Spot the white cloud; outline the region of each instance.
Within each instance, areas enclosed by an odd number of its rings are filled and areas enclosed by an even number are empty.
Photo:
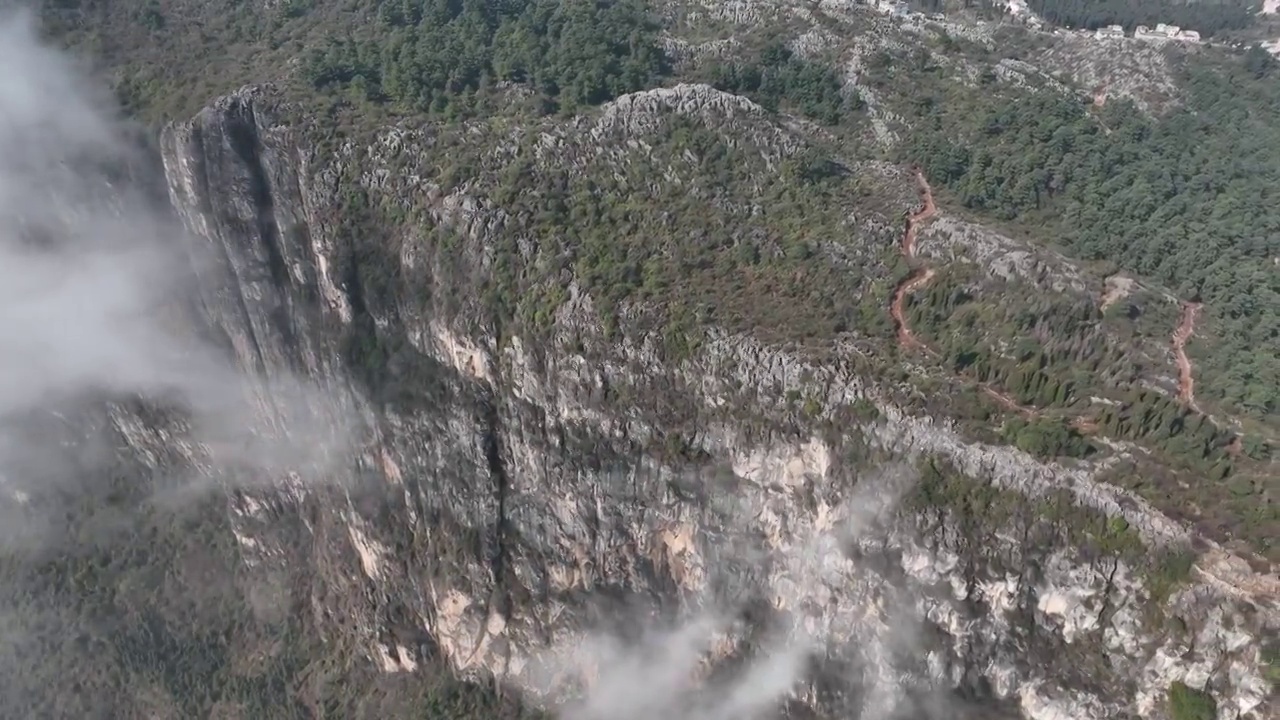
[[[59,446],[48,433],[32,433],[32,418],[52,408],[73,406],[91,399],[158,398],[185,408],[194,439],[216,447],[215,461],[276,471],[316,459],[320,449],[336,450],[347,438],[315,410],[333,407],[328,398],[300,378],[272,378],[271,411],[285,408],[292,419],[288,432],[267,432],[262,401],[252,400],[245,377],[224,350],[201,339],[191,293],[196,284],[192,256],[199,244],[190,242],[161,199],[146,195],[143,173],[160,171],[126,140],[127,132],[106,95],[81,75],[69,57],[42,44],[25,14],[0,17],[0,476],[12,497],[38,496],[51,483],[77,487],[79,470],[58,461]]]

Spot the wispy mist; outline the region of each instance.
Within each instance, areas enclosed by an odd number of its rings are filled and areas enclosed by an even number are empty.
[[[866,720],[953,720],[967,715],[927,668],[928,646],[919,631],[923,622],[913,601],[895,583],[863,564],[851,549],[883,535],[916,475],[909,466],[894,465],[860,479],[848,497],[814,516],[801,512],[796,525],[779,533],[768,526],[758,500],[742,500],[732,527],[744,537],[770,535],[782,539],[748,551],[734,551],[741,561],[734,570],[710,568],[708,587],[716,586],[716,572],[761,577],[763,585],[742,594],[697,593],[674,615],[641,611],[621,621],[628,627],[620,632],[613,622],[569,640],[536,657],[521,681],[526,691],[559,699],[561,720],[747,720],[777,717],[792,699],[811,703],[824,692],[842,697],[820,703],[844,717]],[[778,497],[779,507],[795,509],[794,498]],[[734,544],[741,538],[719,538],[711,544]]]
[[[130,145],[109,101],[64,55],[41,45],[27,17],[0,17],[0,548],[61,532],[93,535],[100,529],[59,521],[61,510],[98,493],[95,466],[112,462],[119,449],[102,438],[123,436],[153,472],[174,472],[163,496],[178,503],[229,468],[255,478],[344,454],[347,440],[341,421],[316,410],[334,405],[303,379],[275,375],[265,392],[230,361],[225,349],[209,343],[195,329],[193,247],[166,209],[136,181],[147,164]],[[743,562],[757,565],[766,582],[753,598],[714,596],[688,598],[684,611],[626,637],[603,628],[550,651],[529,678],[537,692],[575,696],[561,710],[563,720],[748,720],[772,716],[789,698],[812,691],[815,662],[854,649],[844,684],[858,688],[855,717],[870,720],[895,718],[908,701],[898,659],[923,653],[909,602],[886,608],[885,588],[866,577],[846,550],[888,517],[911,478],[909,470],[898,467],[859,482],[853,495],[827,513],[832,522],[790,529],[783,544],[759,548]],[[62,630],[77,619],[45,605],[50,593],[15,610],[0,606],[0,639],[13,646],[21,633],[81,663],[65,665],[79,672],[101,656],[61,645]],[[200,576],[172,593],[191,606],[235,588],[218,584],[208,590]],[[15,658],[39,655],[39,651],[11,651],[0,659],[10,683],[27,682]],[[171,574],[168,567],[125,588],[138,594],[135,616],[149,609],[147,582]],[[768,606],[770,618],[754,626],[744,619],[748,601]],[[169,629],[188,630],[194,611],[169,621]],[[85,513],[101,524],[130,521],[107,513]],[[765,533],[744,510],[743,532]],[[915,717],[951,717],[942,704]],[[161,410],[113,409],[107,405],[154,405]],[[32,681],[22,692],[58,694]],[[42,659],[61,679],[63,666]]]
[[[157,429],[155,422],[131,422],[128,412],[112,415],[116,433],[135,433],[143,445],[151,434],[158,445],[182,438],[191,462],[205,467],[174,482],[174,490],[190,489],[223,465],[264,473],[240,472],[239,477],[256,477],[322,456],[339,459],[345,438],[332,419],[314,416],[327,401],[301,378],[273,378],[268,409],[261,396],[251,396],[245,375],[229,360],[229,353],[201,338],[193,291],[198,255],[161,199],[147,188],[156,186],[159,169],[131,142],[108,97],[64,54],[42,45],[28,16],[9,14],[0,18],[0,493],[16,500],[47,493],[52,485],[80,486],[86,458],[68,462],[53,414],[74,426],[85,404],[139,400],[173,410],[180,419]],[[291,419],[287,431],[266,421],[285,407]]]

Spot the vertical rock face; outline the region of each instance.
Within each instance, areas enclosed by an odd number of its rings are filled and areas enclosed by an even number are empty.
[[[330,374],[324,363],[332,353],[322,329],[314,326],[323,307],[316,299],[339,299],[323,261],[333,251],[313,243],[308,218],[314,204],[301,181],[308,170],[306,157],[295,151],[257,117],[252,93],[225,98],[204,112],[197,121],[164,135],[162,152],[173,205],[195,236],[209,243],[215,269],[204,276],[201,289],[218,328],[227,334],[241,364],[266,376],[286,367],[317,376]],[[350,309],[338,310],[349,317]]]
[[[1187,583],[1164,599],[1128,556],[1075,544],[1064,520],[1043,512],[1053,500],[1133,529],[1152,547],[1186,544],[1183,529],[1133,498],[1093,481],[1091,468],[1046,465],[1013,450],[967,442],[944,423],[908,415],[885,400],[877,385],[836,361],[819,361],[732,335],[716,336],[682,363],[663,362],[646,336],[626,330],[613,342],[595,329],[590,298],[572,289],[547,338],[499,337],[474,302],[494,224],[480,208],[426,187],[424,202],[435,221],[461,224],[468,238],[451,252],[402,244],[394,260],[424,290],[421,297],[371,298],[338,212],[340,161],[322,167],[295,131],[275,124],[257,93],[246,89],[163,135],[164,164],[174,206],[203,249],[200,288],[208,318],[257,378],[299,372],[330,389],[331,415],[359,422],[365,443],[347,481],[336,487],[295,472],[274,490],[238,493],[232,502],[243,562],[264,579],[299,571],[310,577],[304,600],[326,641],[356,651],[387,672],[412,672],[430,656],[443,657],[461,673],[504,678],[534,694],[562,692],[579,672],[607,677],[608,667],[576,668],[556,651],[583,647],[590,630],[622,617],[637,623],[715,620],[703,642],[712,661],[754,653],[724,695],[733,699],[768,658],[818,656],[816,670],[798,662],[777,671],[787,681],[739,710],[792,693],[796,701],[841,717],[942,717],[953,689],[1027,719],[1166,717],[1165,692],[1175,680],[1214,694],[1220,718],[1273,717],[1277,708],[1261,666],[1261,642],[1277,630],[1275,588],[1233,565],[1201,559]],[[921,485],[916,467],[921,456],[939,458],[986,500],[947,501],[946,482]],[[360,368],[345,365],[352,344],[371,337],[396,350]],[[371,372],[395,379],[399,392],[374,395],[351,379]],[[819,412],[803,415],[788,407],[789,389],[815,396]],[[583,717],[626,715],[599,703],[582,708]],[[626,97],[606,112],[611,118],[650,98]]]

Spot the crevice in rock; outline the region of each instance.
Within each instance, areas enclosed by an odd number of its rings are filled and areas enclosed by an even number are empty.
[[[266,370],[266,361],[252,321],[242,279],[225,240],[219,234],[214,239],[220,260],[231,280],[236,307],[242,319],[241,324],[252,347],[254,365],[253,370],[260,375],[264,375]],[[213,185],[207,158],[209,154],[205,147],[205,134],[202,126],[197,122],[190,128],[191,135],[189,143],[199,154],[195,157],[188,158],[198,165],[199,188],[196,200],[199,213],[208,216],[214,216],[211,198]],[[211,315],[216,315],[209,306],[207,299],[205,304]]]
[[[495,392],[489,392],[482,397],[480,409],[483,435],[482,442],[487,468],[492,482],[497,514],[494,531],[494,549],[489,562],[494,580],[493,596],[490,601],[491,612],[495,610],[505,618],[509,613],[509,594],[506,580],[508,553],[508,524],[507,511],[509,480],[502,454],[501,437],[503,426]]]
[[[275,202],[270,180],[262,161],[263,145],[257,131],[256,115],[252,105],[246,104],[242,107],[246,116],[242,121],[229,123],[227,135],[232,150],[243,163],[249,175],[248,191],[256,214],[254,225],[266,253],[268,269],[272,283],[278,289],[280,302],[270,309],[273,323],[287,348],[298,349],[297,334],[293,321],[289,290],[291,282],[278,231],[274,220]]]
[[[1116,589],[1115,584],[1115,580],[1120,564],[1118,559],[1112,558],[1110,564],[1110,568],[1106,575],[1106,580],[1102,592],[1101,602],[1098,613],[1096,617],[1096,624],[1098,628],[1104,628],[1112,609],[1111,595]]]

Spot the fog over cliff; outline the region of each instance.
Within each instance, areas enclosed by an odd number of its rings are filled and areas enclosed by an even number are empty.
[[[528,229],[485,182],[485,168],[453,190],[432,183],[432,164],[455,162],[429,128],[386,127],[365,149],[293,119],[271,87],[242,87],[160,134],[158,158],[75,60],[40,43],[28,18],[0,19],[0,686],[0,717],[274,719],[449,716],[483,717],[515,696],[542,699],[563,720],[729,720],[778,717],[896,720],[1159,717],[1172,681],[1216,692],[1224,718],[1270,707],[1256,647],[1275,628],[1274,614],[1216,578],[1157,596],[1142,561],[1142,538],[1183,537],[1183,527],[1102,481],[1086,463],[1066,465],[966,438],[947,419],[901,402],[893,375],[720,328],[681,362],[661,355],[642,323],[606,330],[588,289],[576,281],[542,333],[495,324],[483,299],[496,279],[490,251]],[[695,82],[620,97],[600,112],[536,120],[544,151],[528,169],[535,184],[585,167],[625,173],[677,123],[693,122],[766,154],[799,152],[776,118],[746,99]],[[1106,549],[1078,538],[1130,524],[1146,534]],[[850,245],[880,237],[879,222],[850,226]],[[488,151],[498,142],[479,132],[457,152]],[[877,184],[910,179],[879,167]]]
[[[145,159],[125,138],[123,120],[110,113],[111,102],[67,57],[39,42],[28,17],[8,15],[0,23],[0,304],[0,477],[4,485],[3,536],[9,544],[65,546],[64,532],[83,539],[86,529],[60,526],[56,518],[65,503],[99,496],[87,467],[107,460],[113,451],[103,442],[79,443],[85,429],[76,416],[89,402],[129,403],[138,398],[179,410],[181,433],[209,464],[205,476],[217,475],[218,464],[248,465],[266,473],[300,463],[319,437],[308,435],[305,415],[311,404],[324,404],[318,390],[288,378],[274,378],[270,387],[259,387],[229,360],[227,353],[191,329],[197,317],[192,287],[200,281],[201,256],[162,203],[141,191],[138,173],[150,172]],[[617,619],[542,654],[535,693],[576,694],[563,713],[568,720],[640,719],[724,720],[769,716],[796,690],[825,639],[820,623],[800,613],[772,626],[747,649],[741,640],[760,631],[743,625],[744,608],[705,597],[674,616],[635,615],[625,641],[617,633]],[[822,562],[893,504],[883,498],[859,496],[851,520],[812,540],[792,557],[779,558],[801,575],[828,572]],[[290,435],[261,440],[264,415],[290,408]],[[874,687],[876,710],[865,717],[887,717],[897,704],[891,687]],[[203,479],[189,473],[169,480],[168,491],[208,487]],[[329,432],[322,447],[335,459],[350,450]],[[778,602],[799,601],[795,588],[777,588]]]
[[[765,556],[741,555],[742,564],[763,570],[768,565],[782,565],[764,599],[768,610],[721,598],[702,597],[672,618],[658,620],[639,611],[631,633],[590,633],[546,654],[530,678],[544,687],[580,683],[585,692],[564,708],[563,720],[732,720],[775,717],[792,700],[826,684],[826,691],[849,695],[842,703],[850,715],[861,720],[948,720],[965,717],[998,718],[999,708],[970,705],[940,688],[930,688],[894,669],[926,654],[919,637],[922,619],[907,605],[892,608],[868,592],[855,623],[856,650],[845,650],[837,672],[815,682],[816,661],[838,649],[841,622],[828,617],[814,589],[829,584],[855,587],[869,582],[858,567],[844,562],[847,548],[882,531],[917,476],[910,466],[895,464],[861,478],[843,507],[832,508],[831,516],[840,520],[816,530],[786,551]],[[743,536],[722,538],[727,545],[743,541],[759,528],[745,506],[739,508],[738,527]],[[710,586],[720,585],[728,577],[711,579]],[[722,570],[706,568],[713,577]]]
[[[82,402],[127,402],[139,397],[181,411],[183,433],[209,469],[236,465],[241,480],[298,463],[342,458],[347,438],[307,423],[310,411],[323,397],[295,377],[274,378],[267,394],[255,397],[246,376],[229,361],[227,352],[194,332],[193,291],[203,259],[159,199],[143,190],[158,171],[130,137],[123,120],[111,111],[112,99],[88,79],[69,57],[41,43],[27,14],[7,14],[0,21],[0,298],[0,473],[8,495],[23,503],[56,487],[68,489],[82,482],[51,435]],[[14,539],[40,522],[39,513],[6,504],[4,536]],[[289,435],[269,434],[263,423],[282,411],[292,415]],[[170,489],[188,490],[204,480],[191,475],[174,479]]]

